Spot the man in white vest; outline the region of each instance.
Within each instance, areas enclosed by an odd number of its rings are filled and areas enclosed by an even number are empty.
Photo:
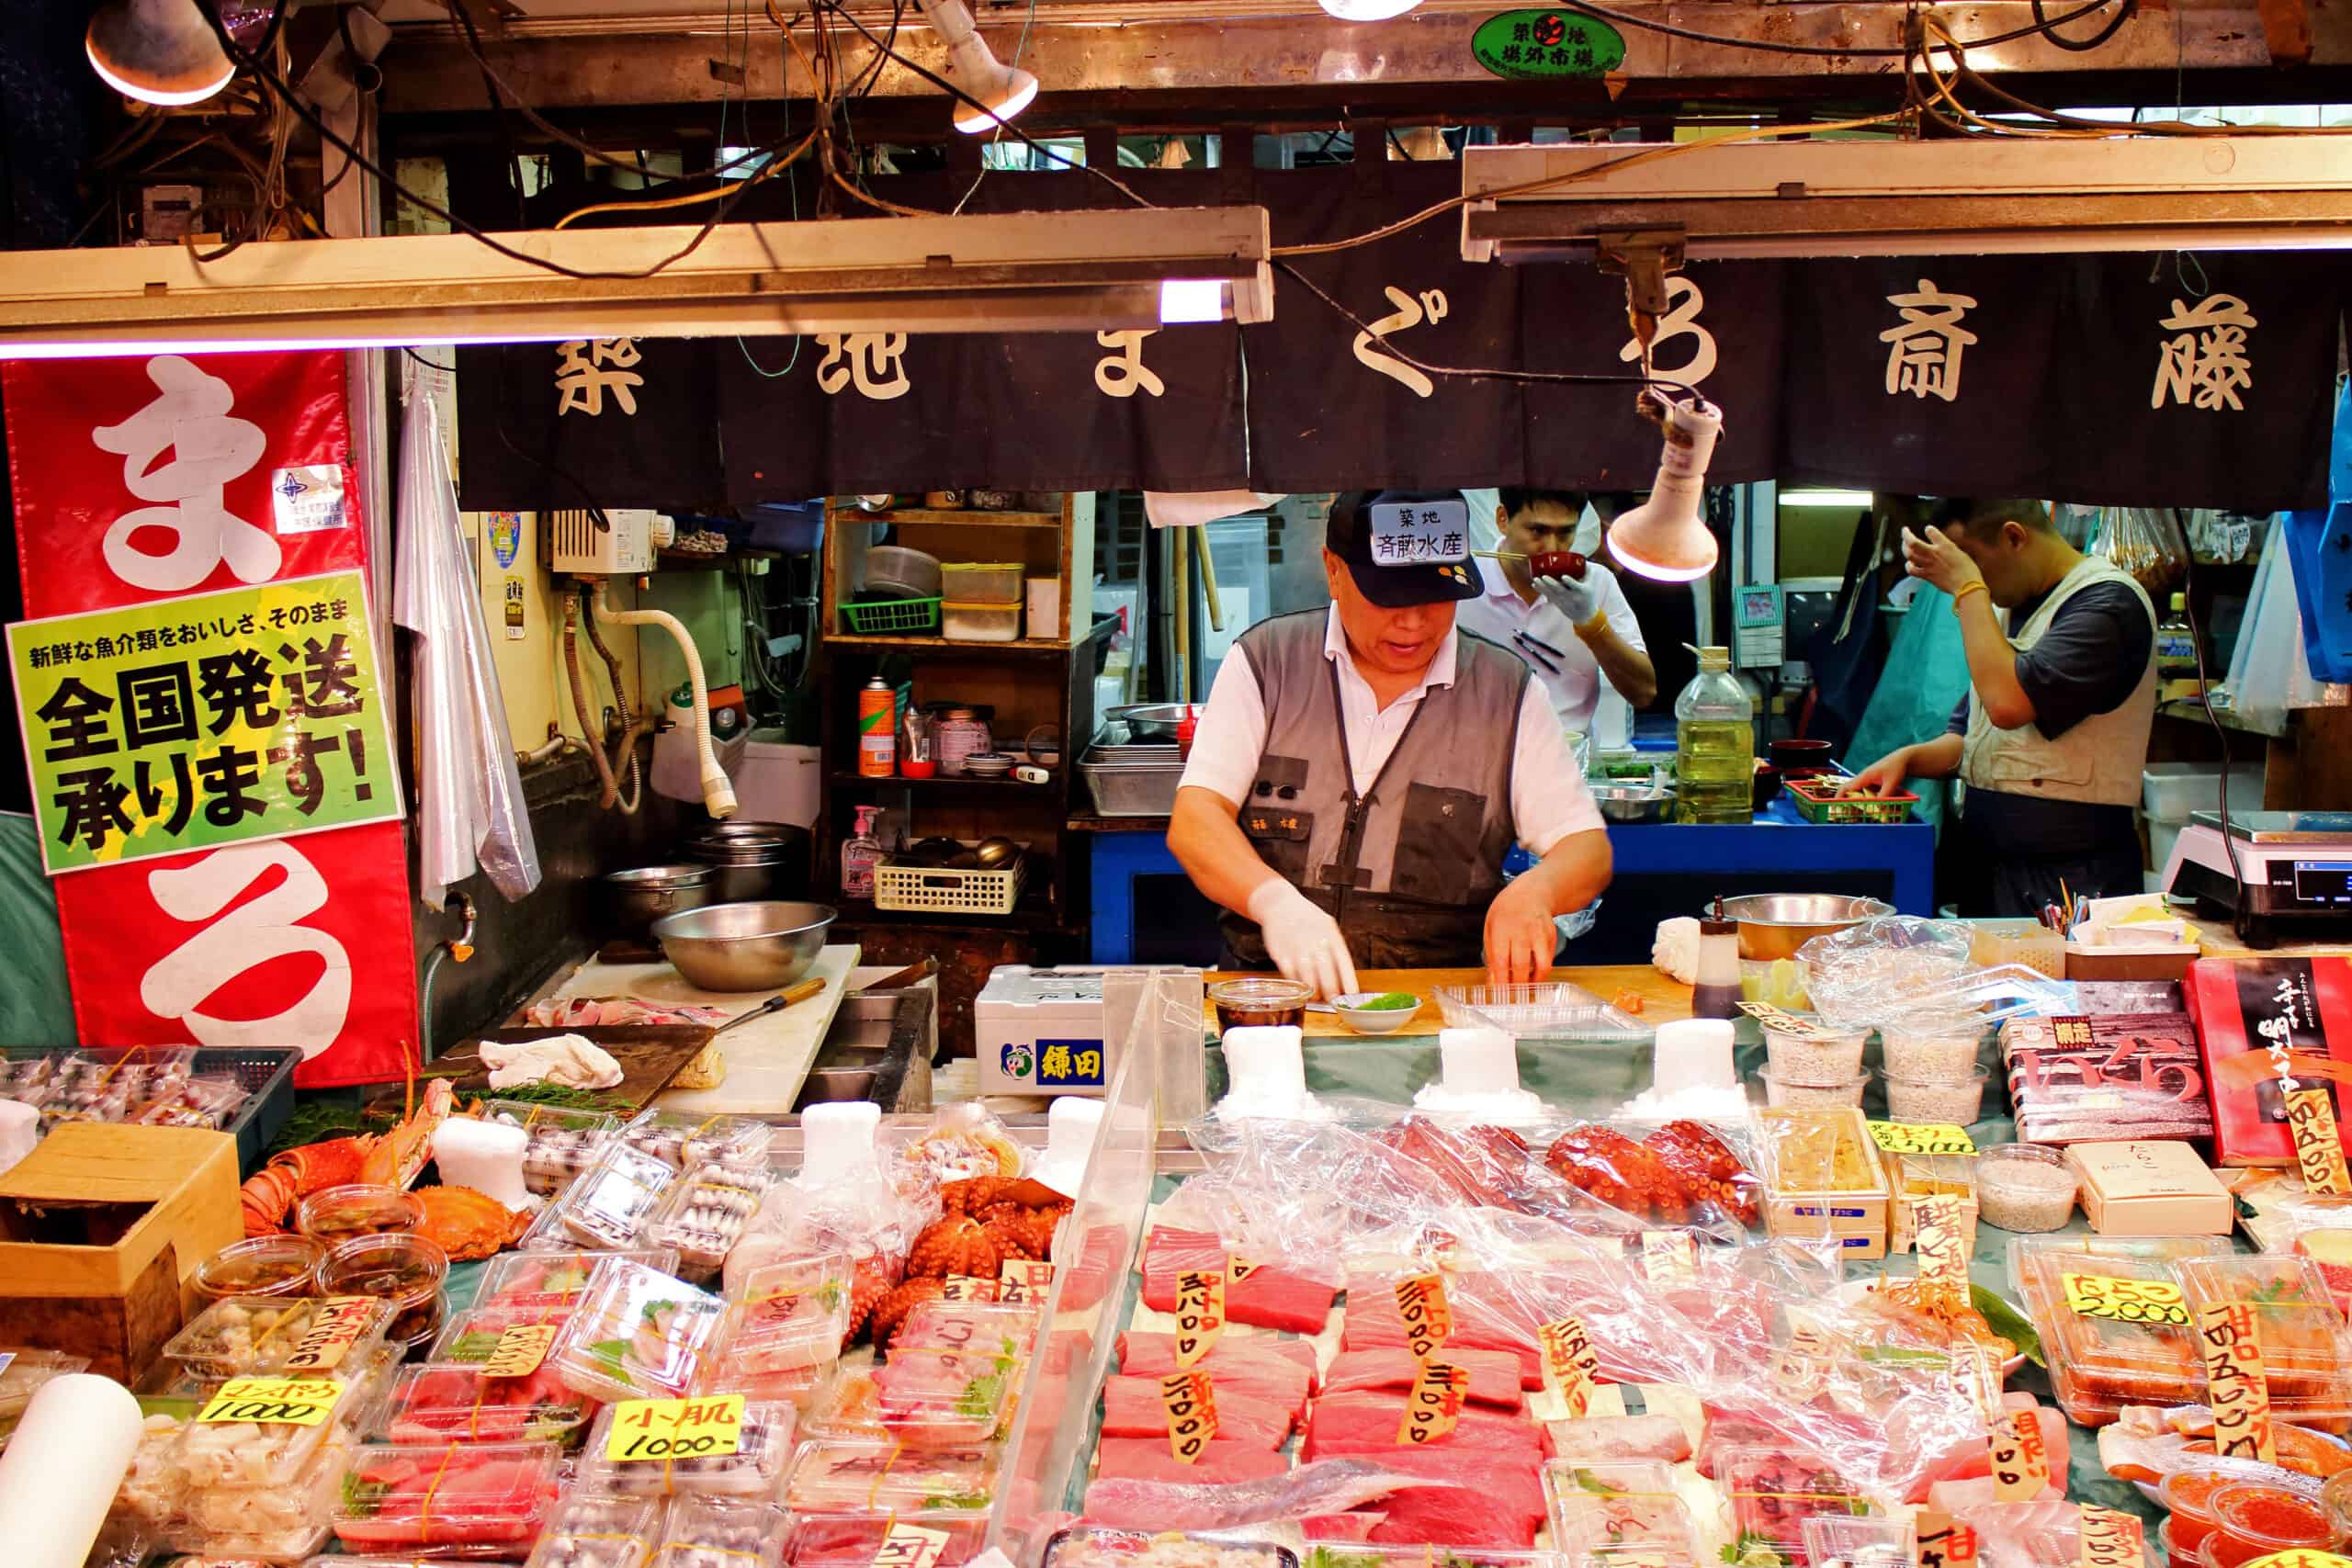
[[[1949,874],[1943,894],[1963,915],[2030,917],[2069,893],[2097,897],[2141,891],[2141,853],[2133,820],[2155,704],[2154,611],[2142,585],[2104,558],[2085,556],[2056,532],[2047,507],[2035,500],[1953,500],[1938,502],[1924,537],[1905,530],[1905,570],[1952,594],[1951,611],[1960,620],[1972,689],[1942,738],[1896,750],[1858,775],[1853,788],[1890,795],[1908,778],[1960,777],[1966,789],[1958,831],[1941,860]]]

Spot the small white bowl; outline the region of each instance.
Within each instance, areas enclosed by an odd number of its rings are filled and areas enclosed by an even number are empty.
[[[1416,1018],[1424,1003],[1418,998],[1413,1008],[1371,1009],[1361,1005],[1375,997],[1390,994],[1384,992],[1355,992],[1333,998],[1332,1010],[1352,1031],[1360,1034],[1381,1035],[1400,1032]]]

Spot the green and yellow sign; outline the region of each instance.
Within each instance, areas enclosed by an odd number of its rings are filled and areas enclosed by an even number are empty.
[[[277,838],[400,817],[401,810],[360,572],[345,571],[9,625],[7,643],[47,869],[51,874],[250,840]]]
[[[1472,48],[1478,65],[1491,73],[1509,80],[1537,81],[1599,77],[1622,66],[1627,53],[1623,38],[1607,23],[1572,9],[1520,9],[1494,15],[1476,28]]]

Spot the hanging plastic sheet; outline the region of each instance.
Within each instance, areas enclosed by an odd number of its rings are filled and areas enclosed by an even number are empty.
[[[2245,725],[2272,735],[2283,735],[2290,709],[2322,705],[2327,698],[2322,684],[2313,679],[2302,655],[2300,611],[2285,528],[2273,527],[2267,538],[2230,666],[2228,683],[2231,709]]]
[[[416,635],[410,672],[423,744],[419,773],[420,898],[441,908],[449,886],[482,869],[503,897],[517,901],[538,885],[541,874],[481,613],[479,584],[458,528],[458,505],[433,400],[420,396],[409,401],[402,436],[397,522],[399,539],[393,617]]]

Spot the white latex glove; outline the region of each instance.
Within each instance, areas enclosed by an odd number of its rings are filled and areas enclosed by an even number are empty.
[[[1654,939],[1653,964],[1656,968],[1684,984],[1695,984],[1700,924],[1694,918],[1671,918],[1659,923]]]
[[[1604,587],[1614,578],[1607,567],[1588,559],[1582,578],[1540,577],[1533,579],[1538,592],[1567,618],[1572,626],[1582,628],[1604,614]]]
[[[1261,927],[1269,955],[1283,976],[1313,985],[1325,1000],[1357,990],[1356,973],[1343,935],[1333,918],[1283,878],[1274,875],[1250,894],[1245,914]]]

